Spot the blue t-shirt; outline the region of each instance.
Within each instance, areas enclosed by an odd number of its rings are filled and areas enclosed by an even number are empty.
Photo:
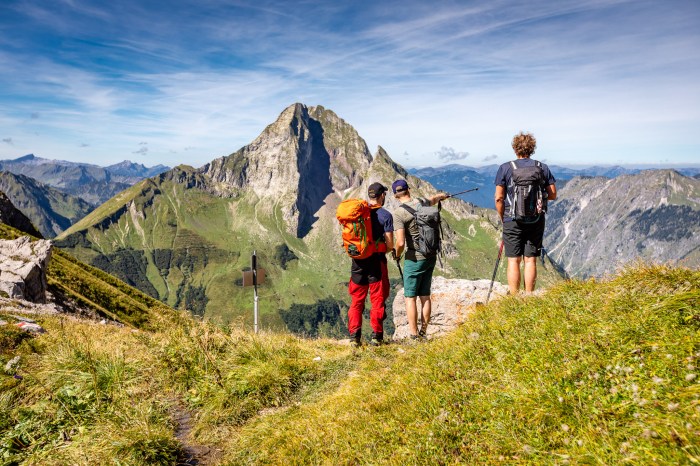
[[[391,213],[382,207],[376,209],[376,214],[377,224],[378,228],[374,228],[376,224],[373,223],[373,232],[376,240],[385,233],[394,231],[393,221],[393,217]],[[380,232],[380,236],[376,233],[374,232]]]
[[[505,213],[503,221],[511,221],[513,218],[508,215],[511,207],[514,194],[512,175],[513,170],[510,161],[500,166],[496,175],[494,183],[497,186],[502,186],[506,187],[506,197],[504,202],[505,208]],[[544,174],[545,184],[542,191],[546,192],[546,186],[553,185],[556,181],[546,164],[540,162]],[[518,168],[526,167],[535,165],[536,161],[529,158],[522,158],[514,161]]]

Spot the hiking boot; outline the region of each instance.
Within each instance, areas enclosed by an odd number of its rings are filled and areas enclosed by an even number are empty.
[[[383,344],[383,340],[381,340],[376,337],[372,337],[372,338],[369,343],[369,345],[376,347],[380,346]]]
[[[419,331],[418,336],[419,338],[423,339],[427,339],[426,329],[424,328],[423,328]]]
[[[361,337],[361,332],[359,331],[354,334],[351,334],[349,339],[350,343],[350,345],[356,347],[360,347],[362,346]]]

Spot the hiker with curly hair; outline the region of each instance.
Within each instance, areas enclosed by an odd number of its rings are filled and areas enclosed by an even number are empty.
[[[541,254],[545,223],[545,215],[548,202],[557,198],[556,181],[547,165],[531,158],[536,149],[536,138],[530,133],[521,132],[512,139],[512,147],[518,159],[500,165],[495,180],[495,206],[503,225],[503,238],[506,256],[508,258],[507,277],[510,294],[518,293],[521,282],[521,265],[524,256],[524,288],[526,292],[534,291],[537,275],[537,257]]]

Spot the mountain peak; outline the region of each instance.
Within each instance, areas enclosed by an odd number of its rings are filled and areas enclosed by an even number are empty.
[[[37,157],[32,153],[20,157],[13,160],[15,162],[26,162],[35,160]]]

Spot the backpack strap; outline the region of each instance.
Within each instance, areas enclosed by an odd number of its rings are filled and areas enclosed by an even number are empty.
[[[518,168],[515,162],[516,161],[511,161],[510,163],[512,167],[513,170],[516,170]]]
[[[399,206],[403,208],[407,211],[412,215],[414,215],[416,214],[416,210],[406,204],[402,204]]]

